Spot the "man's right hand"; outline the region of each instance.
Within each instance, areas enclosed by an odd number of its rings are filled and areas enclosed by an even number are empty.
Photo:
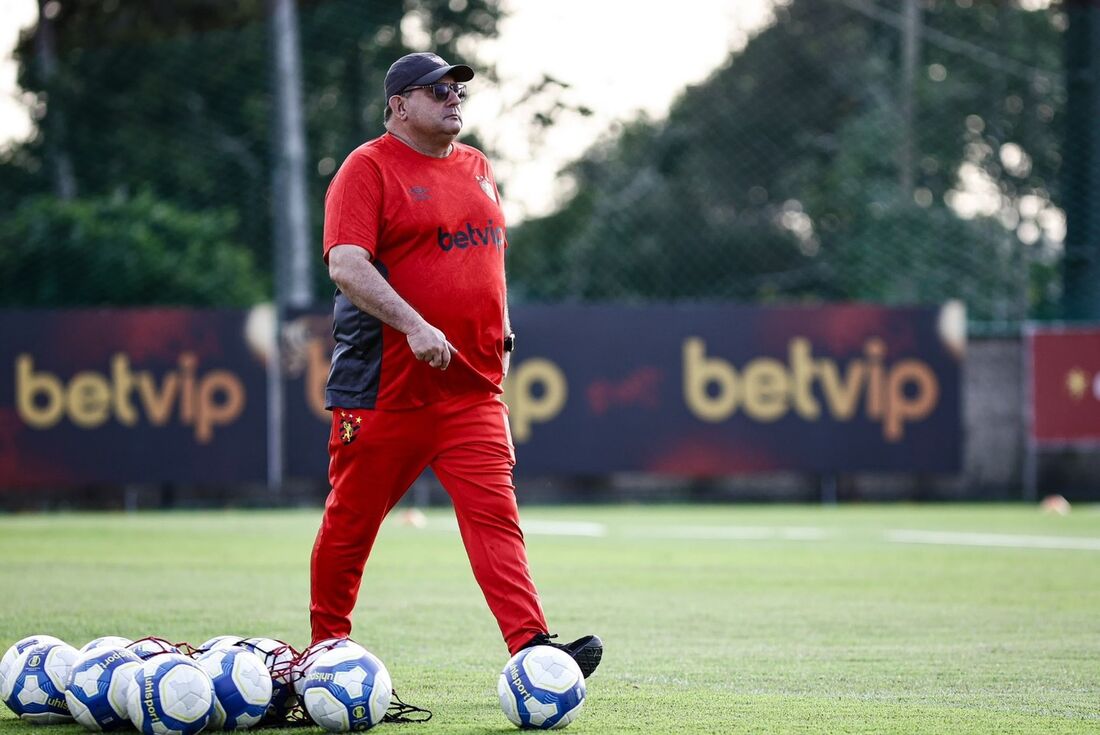
[[[441,331],[424,321],[422,325],[407,334],[407,341],[416,358],[421,361],[427,362],[431,367],[446,370],[450,363],[452,356],[459,351],[449,342]]]

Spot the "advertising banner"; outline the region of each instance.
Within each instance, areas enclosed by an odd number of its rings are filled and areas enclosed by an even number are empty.
[[[699,306],[553,306],[515,307],[511,315],[519,343],[505,387],[520,473],[597,474],[624,471],[648,471],[684,475],[711,475],[788,470],[818,472],[867,471],[956,472],[961,466],[960,378],[965,317],[959,306],[902,309],[857,305],[805,307]],[[331,345],[331,315],[304,315],[288,323],[287,354],[294,356],[288,386],[288,470],[295,475],[324,476],[329,419],[322,396]]]
[[[3,337],[0,365],[0,487],[43,485],[62,486],[136,482],[228,482],[264,479],[266,470],[265,365],[246,334],[247,312],[237,310],[145,309],[141,310],[100,310],[0,311],[0,333]]]
[[[1027,339],[1031,420],[1029,437],[1038,445],[1100,444],[1100,327],[1044,327],[1029,328]]]
[[[580,473],[625,470],[701,475],[795,470],[821,472],[865,470],[954,471],[960,467],[961,445],[959,383],[962,343],[945,338],[939,309],[891,309],[868,306],[781,308],[700,306],[696,307],[550,307],[527,310],[516,321],[516,331],[528,337],[511,375],[507,394],[519,461],[531,472],[566,466]]]
[[[505,387],[520,474],[595,474],[640,471],[699,476],[786,470],[814,472],[879,471],[954,472],[961,458],[960,369],[964,346],[961,309],[896,309],[858,305],[808,307],[692,306],[556,306],[515,307],[511,317],[519,342]],[[145,482],[216,483],[266,480],[268,463],[267,356],[272,352],[271,310],[154,310],[0,311],[0,487]],[[332,345],[330,312],[321,310],[292,314],[281,328],[285,476],[325,481],[330,416],[322,404]]]

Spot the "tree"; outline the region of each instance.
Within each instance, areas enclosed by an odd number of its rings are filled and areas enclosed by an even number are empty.
[[[1054,249],[1056,222],[1039,233],[1013,231],[1023,220],[1056,219],[1057,172],[1061,156],[1056,122],[1063,102],[1058,85],[1061,28],[1057,11],[1031,12],[1006,4],[925,2],[922,74],[916,82],[918,168],[913,196],[898,186],[898,157],[903,129],[898,110],[900,17],[859,0],[795,0],[777,5],[775,20],[703,83],[682,93],[663,122],[637,121],[602,142],[569,169],[578,193],[556,213],[514,229],[510,265],[514,292],[527,298],[813,300],[863,299],[889,303],[933,302],[962,295],[977,318],[1020,318],[1051,295],[1028,288],[1029,278],[1045,279]],[[980,198],[980,217],[960,205]],[[989,190],[980,197],[971,190],[978,184]]]
[[[40,95],[43,113],[35,139],[6,153],[0,163],[0,200],[9,212],[29,197],[51,192],[50,167],[43,164],[50,146],[63,149],[71,160],[79,195],[94,201],[119,196],[126,200],[141,191],[183,213],[232,212],[233,229],[223,246],[245,250],[263,273],[272,270],[271,177],[271,96],[268,28],[263,0],[65,0],[53,20],[57,64],[46,95],[43,75],[36,65],[33,32],[17,48],[21,87]],[[401,4],[376,0],[299,0],[309,149],[315,166],[310,178],[310,202],[320,255],[321,206],[328,181],[343,158],[359,143],[381,132],[383,77],[390,62],[408,51],[402,29],[429,42],[444,56],[459,57],[458,46],[493,35],[501,13],[497,0],[415,0]],[[59,131],[48,124],[52,115],[64,116],[67,124]]]
[[[9,306],[55,307],[59,306],[163,304],[167,305],[246,306],[261,300],[269,287],[269,278],[256,269],[249,252],[234,245],[231,239],[236,224],[234,212],[228,210],[188,213],[145,192],[131,198],[119,196],[64,201],[48,195],[27,199],[7,217],[0,235],[0,272],[10,275],[10,281],[0,293],[0,305]]]

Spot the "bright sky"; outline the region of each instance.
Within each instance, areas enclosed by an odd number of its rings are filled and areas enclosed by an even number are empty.
[[[37,16],[37,5],[35,0],[0,0],[0,7],[3,11],[0,15],[0,75],[0,145],[14,139],[24,139],[30,135],[32,128],[30,116],[26,105],[22,103],[16,81],[17,69],[12,57],[12,51],[17,41],[20,30],[34,23]]]
[[[656,6],[662,10],[644,10],[644,4],[613,0],[506,0],[509,16],[501,25],[497,39],[472,51],[478,58],[462,59],[473,64],[496,63],[500,78],[500,87],[475,86],[466,107],[466,123],[499,152],[494,167],[505,192],[509,220],[549,212],[568,184],[555,174],[563,164],[577,157],[616,121],[633,118],[642,110],[655,119],[662,117],[677,94],[687,85],[702,81],[771,17],[772,0],[684,0]],[[15,81],[16,68],[10,57],[20,29],[36,21],[36,0],[0,0],[0,143],[25,138],[33,131],[30,118]],[[593,109],[593,117],[569,116],[540,139],[529,123],[530,112],[514,108],[526,88],[545,74],[571,85],[563,100]],[[416,28],[401,28],[408,41],[416,43]]]
[[[702,81],[771,18],[772,0],[688,0],[650,5],[612,0],[509,0],[509,17],[501,24],[499,38],[477,50],[479,57],[496,64],[501,80],[499,91],[475,86],[465,111],[466,119],[499,154],[493,166],[504,187],[509,220],[550,212],[556,199],[567,192],[568,183],[555,175],[561,165],[575,159],[616,121],[632,119],[642,110],[652,118],[663,118],[674,98],[688,85]],[[571,85],[563,100],[593,109],[593,117],[568,116],[540,140],[529,123],[530,112],[509,113],[509,108],[527,88],[545,74]]]

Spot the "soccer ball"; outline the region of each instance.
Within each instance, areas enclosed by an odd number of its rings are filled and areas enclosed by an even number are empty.
[[[45,643],[31,646],[23,651],[12,664],[0,690],[0,697],[13,712],[23,719],[39,724],[53,724],[71,721],[72,717],[64,694],[71,672],[72,667],[79,655],[75,648],[63,643]]]
[[[241,636],[225,635],[220,635],[207,640],[198,647],[198,652],[205,652],[220,649],[230,648],[237,645],[245,639]]]
[[[121,706],[120,710],[125,718],[129,721],[129,700],[131,690],[137,686],[138,675],[144,663],[140,659],[136,662],[128,661],[120,665],[113,678],[118,681],[118,700]]]
[[[331,732],[368,729],[381,722],[390,705],[392,690],[391,678],[384,664],[376,657],[356,644],[352,644],[326,651],[313,662],[306,675],[302,689],[302,697],[306,711],[317,724]]]
[[[503,712],[513,724],[523,728],[556,729],[565,727],[579,715],[586,697],[586,683],[578,665],[567,653],[551,646],[535,646],[520,651],[507,662],[498,681],[498,694]]]
[[[65,643],[59,639],[52,636],[44,635],[34,635],[23,638],[8,648],[0,662],[0,689],[2,689],[8,671],[22,652],[35,645],[50,643]]]
[[[175,645],[164,639],[152,636],[148,637],[142,638],[125,647],[134,653],[142,660],[147,660],[154,656],[165,653],[183,654]]]
[[[237,644],[237,647],[251,651],[261,659],[271,675],[273,691],[265,722],[273,723],[283,720],[297,702],[291,682],[291,670],[297,653],[283,641],[267,638],[249,638]]]
[[[73,665],[65,696],[70,712],[77,722],[90,731],[106,731],[118,729],[129,725],[127,710],[127,697],[134,673],[141,665],[141,660],[133,653],[122,647],[101,647],[92,649],[80,655]]]
[[[102,647],[119,648],[125,648],[134,642],[127,638],[116,636],[105,636],[91,640],[78,650],[83,653]]]
[[[201,655],[196,661],[212,678],[215,694],[215,708],[209,724],[210,729],[242,729],[251,727],[261,720],[271,702],[273,688],[270,673],[261,659],[252,652],[242,648],[231,647],[211,650]]]
[[[363,652],[367,651],[357,643],[347,638],[330,638],[318,642],[308,647],[295,662],[291,673],[294,689],[298,696],[301,697],[309,670],[317,659],[326,652],[333,649],[354,646]]]
[[[148,659],[134,673],[134,682],[129,691],[127,701],[127,713],[134,726],[146,735],[193,735],[205,728],[214,712],[215,694],[211,677],[193,661],[180,654],[161,654]]]

